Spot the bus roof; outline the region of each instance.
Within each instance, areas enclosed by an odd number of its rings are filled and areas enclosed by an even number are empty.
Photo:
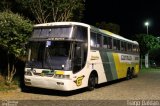
[[[88,27],[90,27],[90,25],[84,23],[76,22],[52,22],[50,23],[37,24],[33,26],[35,27],[41,27],[52,26],[65,25],[78,25]]]
[[[78,25],[82,26],[87,27],[97,32],[98,33],[105,34],[103,35],[108,35],[112,37],[114,37],[118,39],[120,39],[131,43],[138,44],[138,42],[136,41],[131,40],[123,37],[119,35],[113,33],[109,31],[102,29],[100,29],[91,25],[79,22],[52,22],[50,23],[46,23],[38,24],[34,25],[34,28],[43,27],[48,27],[62,25]]]
[[[91,26],[91,30],[92,28],[93,30],[102,34],[110,36],[118,39],[126,41],[131,43],[138,44],[138,42],[136,41],[131,40],[119,35],[106,30],[97,28],[93,26]]]

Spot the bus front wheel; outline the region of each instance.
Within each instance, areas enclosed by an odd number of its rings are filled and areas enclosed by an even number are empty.
[[[92,73],[91,74],[88,81],[88,90],[90,91],[94,90],[98,80],[96,74]]]

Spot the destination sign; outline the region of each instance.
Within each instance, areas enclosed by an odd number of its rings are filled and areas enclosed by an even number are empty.
[[[121,55],[121,60],[132,60],[132,56],[126,55]]]
[[[120,62],[139,62],[139,56],[138,55],[134,55],[124,54],[119,54],[119,58]]]
[[[56,37],[57,38],[53,37],[55,38],[48,38],[48,40],[66,40],[66,38]]]

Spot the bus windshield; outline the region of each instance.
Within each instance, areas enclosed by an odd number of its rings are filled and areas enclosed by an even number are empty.
[[[87,56],[87,41],[88,43],[87,36],[87,28],[79,26],[69,25],[65,26],[61,26],[45,27],[37,27],[33,30],[33,34],[29,41],[28,56],[28,62],[26,63],[26,67],[29,68],[47,69],[56,70],[64,70],[69,71],[74,70],[72,71],[76,72],[83,68],[85,64]]]
[[[39,42],[30,42],[29,54],[28,61],[26,65],[27,65],[27,67],[37,68],[52,69],[59,69],[70,70],[71,66],[70,54],[71,50],[70,47],[71,49],[71,42],[65,41],[61,42],[55,41],[43,41]]]
[[[48,28],[49,27],[45,28],[35,28],[32,35],[32,38],[43,38],[48,37],[46,38],[51,37],[58,37],[67,38],[71,38],[71,32],[72,26],[54,26],[56,27]]]

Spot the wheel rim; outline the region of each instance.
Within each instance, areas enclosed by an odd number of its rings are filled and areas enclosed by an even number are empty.
[[[127,77],[127,79],[130,79],[130,74],[128,72]]]
[[[131,73],[129,69],[128,68],[127,75],[127,79],[130,79],[131,75]]]
[[[95,76],[93,74],[90,76],[89,83],[89,88],[94,89],[96,84],[95,81]]]

